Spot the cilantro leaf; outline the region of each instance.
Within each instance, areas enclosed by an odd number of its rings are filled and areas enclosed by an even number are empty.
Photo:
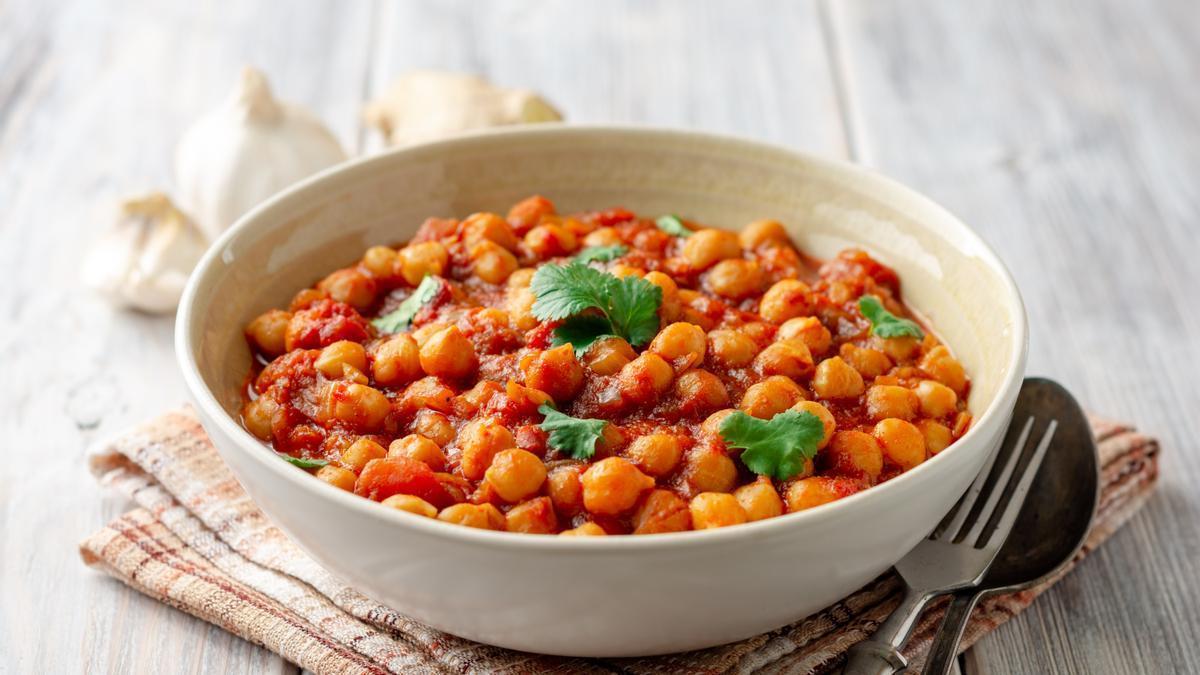
[[[594,455],[596,442],[602,437],[607,421],[598,419],[581,419],[572,417],[560,412],[548,404],[542,404],[538,409],[545,417],[539,428],[549,433],[548,443],[550,447],[577,459],[588,459]]]
[[[329,464],[329,460],[299,458],[281,453],[277,453],[278,456],[293,465],[303,469],[310,469],[319,468]]]
[[[728,446],[745,450],[741,456],[742,463],[753,472],[780,480],[785,480],[797,475],[803,471],[806,461],[815,457],[824,433],[823,421],[812,413],[788,410],[773,416],[770,420],[761,420],[738,410],[731,414],[720,424],[720,434]]]
[[[413,320],[422,307],[432,300],[440,289],[442,284],[440,277],[427,275],[408,298],[403,301],[397,309],[383,316],[374,319],[372,323],[380,332],[391,333],[401,332],[410,328]]]
[[[658,331],[657,311],[662,302],[662,289],[639,277],[620,278],[578,262],[572,262],[565,265],[542,265],[535,273],[530,286],[536,298],[531,310],[535,317],[544,321],[567,320],[555,330],[554,344],[572,343],[579,355],[598,338],[611,335],[625,338],[632,346],[641,346],[650,341]]]
[[[656,224],[659,229],[669,234],[677,237],[684,238],[691,236],[694,233],[684,225],[679,217],[674,215],[669,214],[660,217],[656,220]]]
[[[606,317],[597,315],[585,314],[570,317],[557,327],[552,342],[553,347],[569,343],[573,346],[576,356],[581,358],[588,350],[595,341],[608,337],[614,337],[613,325]]]
[[[858,300],[858,306],[862,315],[870,321],[872,334],[881,338],[911,337],[919,339],[923,338],[924,334],[920,327],[914,321],[898,317],[885,309],[880,300],[874,296],[864,295]]]
[[[572,259],[576,262],[582,263],[599,262],[609,262],[625,255],[629,250],[627,246],[619,245],[597,246],[593,246],[585,248]]]

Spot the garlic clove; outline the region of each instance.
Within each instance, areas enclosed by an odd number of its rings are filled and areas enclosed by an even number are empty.
[[[437,71],[413,71],[397,79],[378,99],[367,104],[364,110],[365,121],[381,130],[391,145],[402,145],[436,139],[473,129],[513,124],[560,121],[563,117],[555,108],[531,90],[498,88],[479,76]]]
[[[207,248],[207,243],[198,228],[174,206],[168,196],[159,191],[122,202],[115,224],[91,247],[82,267],[81,276],[84,283],[102,294],[116,306],[154,313],[167,313],[176,308],[190,273]]]
[[[195,220],[208,237],[215,238],[245,213],[284,188],[321,170],[345,160],[347,156],[335,137],[318,118],[302,108],[275,100],[264,73],[248,67],[243,69],[238,83],[231,95],[221,106],[198,119],[182,136],[176,149],[175,174],[182,206]]]

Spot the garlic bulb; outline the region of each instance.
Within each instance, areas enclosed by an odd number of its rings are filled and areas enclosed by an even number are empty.
[[[173,205],[165,194],[157,192],[123,202],[115,225],[93,245],[82,267],[82,278],[85,284],[101,292],[115,305],[155,313],[162,313],[175,310],[189,275],[207,247],[204,237],[193,223]]]
[[[551,105],[531,91],[496,87],[478,76],[434,71],[414,71],[396,80],[380,98],[368,104],[364,112],[367,121],[381,130],[393,146],[435,139],[467,130],[510,124],[557,121],[563,118]]]
[[[214,238],[249,210],[287,186],[346,159],[346,155],[334,136],[316,117],[299,107],[280,102],[273,98],[264,75],[260,71],[246,67],[232,95],[222,106],[200,118],[185,132],[176,149],[175,170],[181,204],[210,238]]]

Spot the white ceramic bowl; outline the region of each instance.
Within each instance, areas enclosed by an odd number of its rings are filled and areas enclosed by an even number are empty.
[[[317,560],[365,592],[414,618],[459,636],[510,648],[561,655],[626,656],[673,652],[726,643],[780,627],[835,602],[889,568],[932,529],[972,479],[1004,433],[1023,374],[1027,335],[1024,309],[1014,282],[991,250],[959,220],[923,196],[865,169],[741,140],[695,133],[634,128],[535,126],[475,135],[403,149],[345,164],[288,189],[243,218],[210,249],[191,278],[178,315],[176,345],[180,364],[202,421],[223,458],[261,509]],[[462,216],[475,211],[499,211],[535,192],[551,198],[563,212],[621,205],[643,214],[678,213],[701,222],[733,229],[765,216],[784,221],[801,249],[824,258],[849,245],[863,247],[899,272],[905,299],[926,316],[963,363],[973,382],[969,405],[977,417],[973,429],[955,445],[917,468],[874,488],[813,510],[726,529],[633,537],[581,538],[508,534],[454,526],[386,508],[323,483],[279,460],[238,424],[237,413],[250,356],[241,329],[255,314],[285,304],[294,292],[358,258],[369,245],[407,240],[427,215]]]

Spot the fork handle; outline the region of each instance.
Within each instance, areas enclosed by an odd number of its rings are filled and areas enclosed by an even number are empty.
[[[972,589],[956,593],[948,607],[931,648],[922,675],[948,675],[958,652],[958,647],[972,611],[982,594]]]
[[[869,638],[851,647],[847,652],[847,660],[842,675],[889,675],[902,671],[908,664],[907,660],[899,651],[907,640],[915,626],[921,612],[934,595],[927,591],[921,591],[908,588],[902,602]]]

